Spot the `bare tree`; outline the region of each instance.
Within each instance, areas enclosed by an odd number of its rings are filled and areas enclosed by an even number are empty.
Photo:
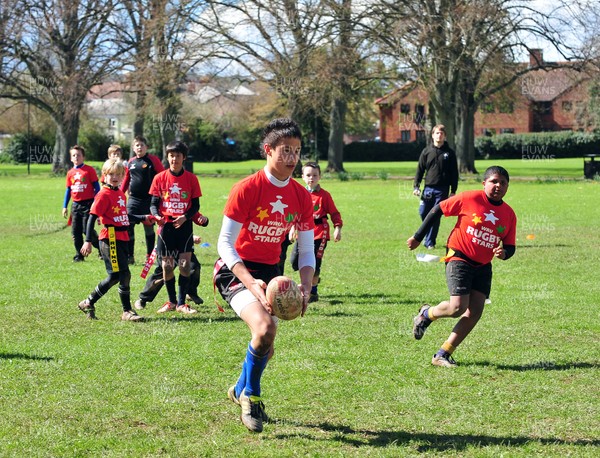
[[[56,139],[53,154],[53,171],[70,167],[68,148],[77,142],[81,110],[89,89],[115,70],[115,57],[118,52],[114,49],[112,37],[106,25],[113,8],[113,1],[87,0],[11,0],[2,3],[1,18],[2,48],[0,56],[0,97],[26,101],[49,114],[56,125]]]
[[[134,135],[143,135],[146,116],[151,115],[151,128],[158,130],[163,152],[167,143],[178,135],[178,130],[182,125],[179,118],[181,103],[179,96],[179,89],[190,69],[204,58],[204,49],[197,36],[190,35],[191,18],[197,15],[204,5],[203,0],[124,0],[119,6],[112,22],[117,35],[118,46],[125,51],[122,58],[124,68],[131,69],[126,80],[130,91],[135,94],[135,110]]]
[[[543,67],[543,61],[532,67],[515,67],[515,61],[530,49],[530,43],[537,38],[543,39],[566,57],[574,51],[561,40],[561,34],[569,26],[568,21],[561,17],[561,6],[547,13],[536,10],[531,2],[506,0],[440,0],[380,0],[372,26],[372,38],[381,44],[381,50],[412,70],[416,78],[428,91],[435,116],[434,122],[446,124],[449,143],[456,148],[461,172],[475,172],[474,157],[474,114],[479,104],[488,96],[506,87],[526,72]]]

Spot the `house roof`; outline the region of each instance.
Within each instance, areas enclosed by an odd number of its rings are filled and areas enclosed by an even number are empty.
[[[393,90],[381,97],[375,100],[375,104],[380,105],[394,104],[398,100],[404,97],[412,91],[417,87],[417,83],[414,81],[408,81],[399,87]]]
[[[523,95],[533,102],[550,102],[566,92],[572,89],[584,81],[590,78],[589,74],[585,71],[573,68],[572,64],[564,63],[556,63],[551,67],[541,69],[533,70],[520,77],[515,84]],[[414,81],[409,81],[374,101],[376,105],[384,105],[393,104],[407,95],[418,87],[418,83]]]
[[[105,99],[94,99],[89,101],[87,105],[88,112],[92,115],[101,116],[108,116],[125,115],[131,112],[132,106],[122,98],[109,98]]]
[[[579,84],[585,80],[589,79],[589,75],[585,72],[569,67],[558,65],[553,68],[533,70],[519,78],[518,83],[521,93],[533,102],[550,102]]]

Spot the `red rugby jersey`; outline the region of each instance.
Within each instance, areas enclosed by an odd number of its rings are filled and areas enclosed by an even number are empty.
[[[331,219],[335,227],[336,226],[342,226],[343,222],[340,213],[337,209],[330,193],[319,186],[316,190],[310,191],[313,207],[313,218],[316,220],[321,219],[321,223],[315,223],[315,231],[314,238],[315,240],[324,238],[330,241],[330,233],[327,215],[331,215]]]
[[[107,186],[103,186],[96,196],[91,208],[90,213],[98,216],[102,225],[106,225],[118,227],[124,227],[129,226],[129,223],[126,206],[126,199],[124,193],[119,190],[114,190]],[[116,239],[123,241],[129,241],[129,236],[127,230],[115,231]],[[99,239],[108,239],[108,229],[104,226],[99,235]]]
[[[457,223],[451,232],[447,243],[448,247],[460,251],[473,261],[483,264],[491,262],[494,256],[493,251],[501,242],[507,245],[516,245],[516,230],[517,218],[511,207],[504,202],[498,206],[490,203],[483,190],[462,192],[441,202],[440,206],[445,216],[458,216]]]
[[[314,228],[312,205],[311,199],[307,190],[292,178],[285,187],[278,187],[271,183],[263,169],[240,181],[232,188],[224,210],[224,215],[243,225],[235,244],[235,249],[243,260],[273,265],[278,263],[281,250],[281,243],[292,225],[296,225],[298,230],[309,230]]]
[[[94,199],[95,194],[94,192],[93,183],[98,181],[98,177],[94,168],[84,164],[78,168],[73,168],[68,171],[66,177],[66,186],[70,188],[71,192],[71,197],[73,201],[80,201]]]
[[[160,197],[161,201],[159,207],[159,212],[161,216],[168,216],[174,218],[185,214],[191,206],[191,199],[202,196],[200,185],[197,177],[192,173],[184,170],[182,175],[176,177],[168,168],[154,177],[149,193],[150,195]]]

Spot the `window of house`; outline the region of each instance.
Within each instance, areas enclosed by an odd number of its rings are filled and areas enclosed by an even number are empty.
[[[514,134],[514,128],[501,128],[500,130],[500,134]]]
[[[400,113],[405,114],[411,113],[410,112],[410,104],[401,104],[400,107]]]
[[[482,131],[482,135],[487,136],[492,136],[496,134],[496,129],[490,128],[483,128]]]
[[[419,142],[425,142],[426,140],[425,131],[423,130],[417,130],[416,133],[416,140]]]
[[[110,118],[109,121],[109,127],[112,128],[116,127],[117,123],[117,119],[113,118]]]
[[[420,125],[423,125],[425,122],[425,106],[421,104],[415,104],[415,122]]]
[[[401,141],[402,143],[406,143],[410,142],[411,138],[411,134],[410,130],[402,130],[401,133]]]
[[[565,112],[570,112],[572,109],[572,101],[563,101],[562,104],[562,110]]]

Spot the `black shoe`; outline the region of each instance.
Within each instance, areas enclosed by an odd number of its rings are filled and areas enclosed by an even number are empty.
[[[199,296],[196,294],[192,293],[188,293],[186,299],[187,300],[192,301],[196,304],[199,305],[204,303],[203,299]]]
[[[78,254],[73,257],[73,262],[83,262],[85,259],[86,258],[82,255]]]
[[[133,256],[129,256],[128,259],[128,265],[133,265],[135,264],[135,260]]]
[[[319,299],[319,295],[317,294],[312,294],[311,292],[308,302],[309,303],[317,302]]]

